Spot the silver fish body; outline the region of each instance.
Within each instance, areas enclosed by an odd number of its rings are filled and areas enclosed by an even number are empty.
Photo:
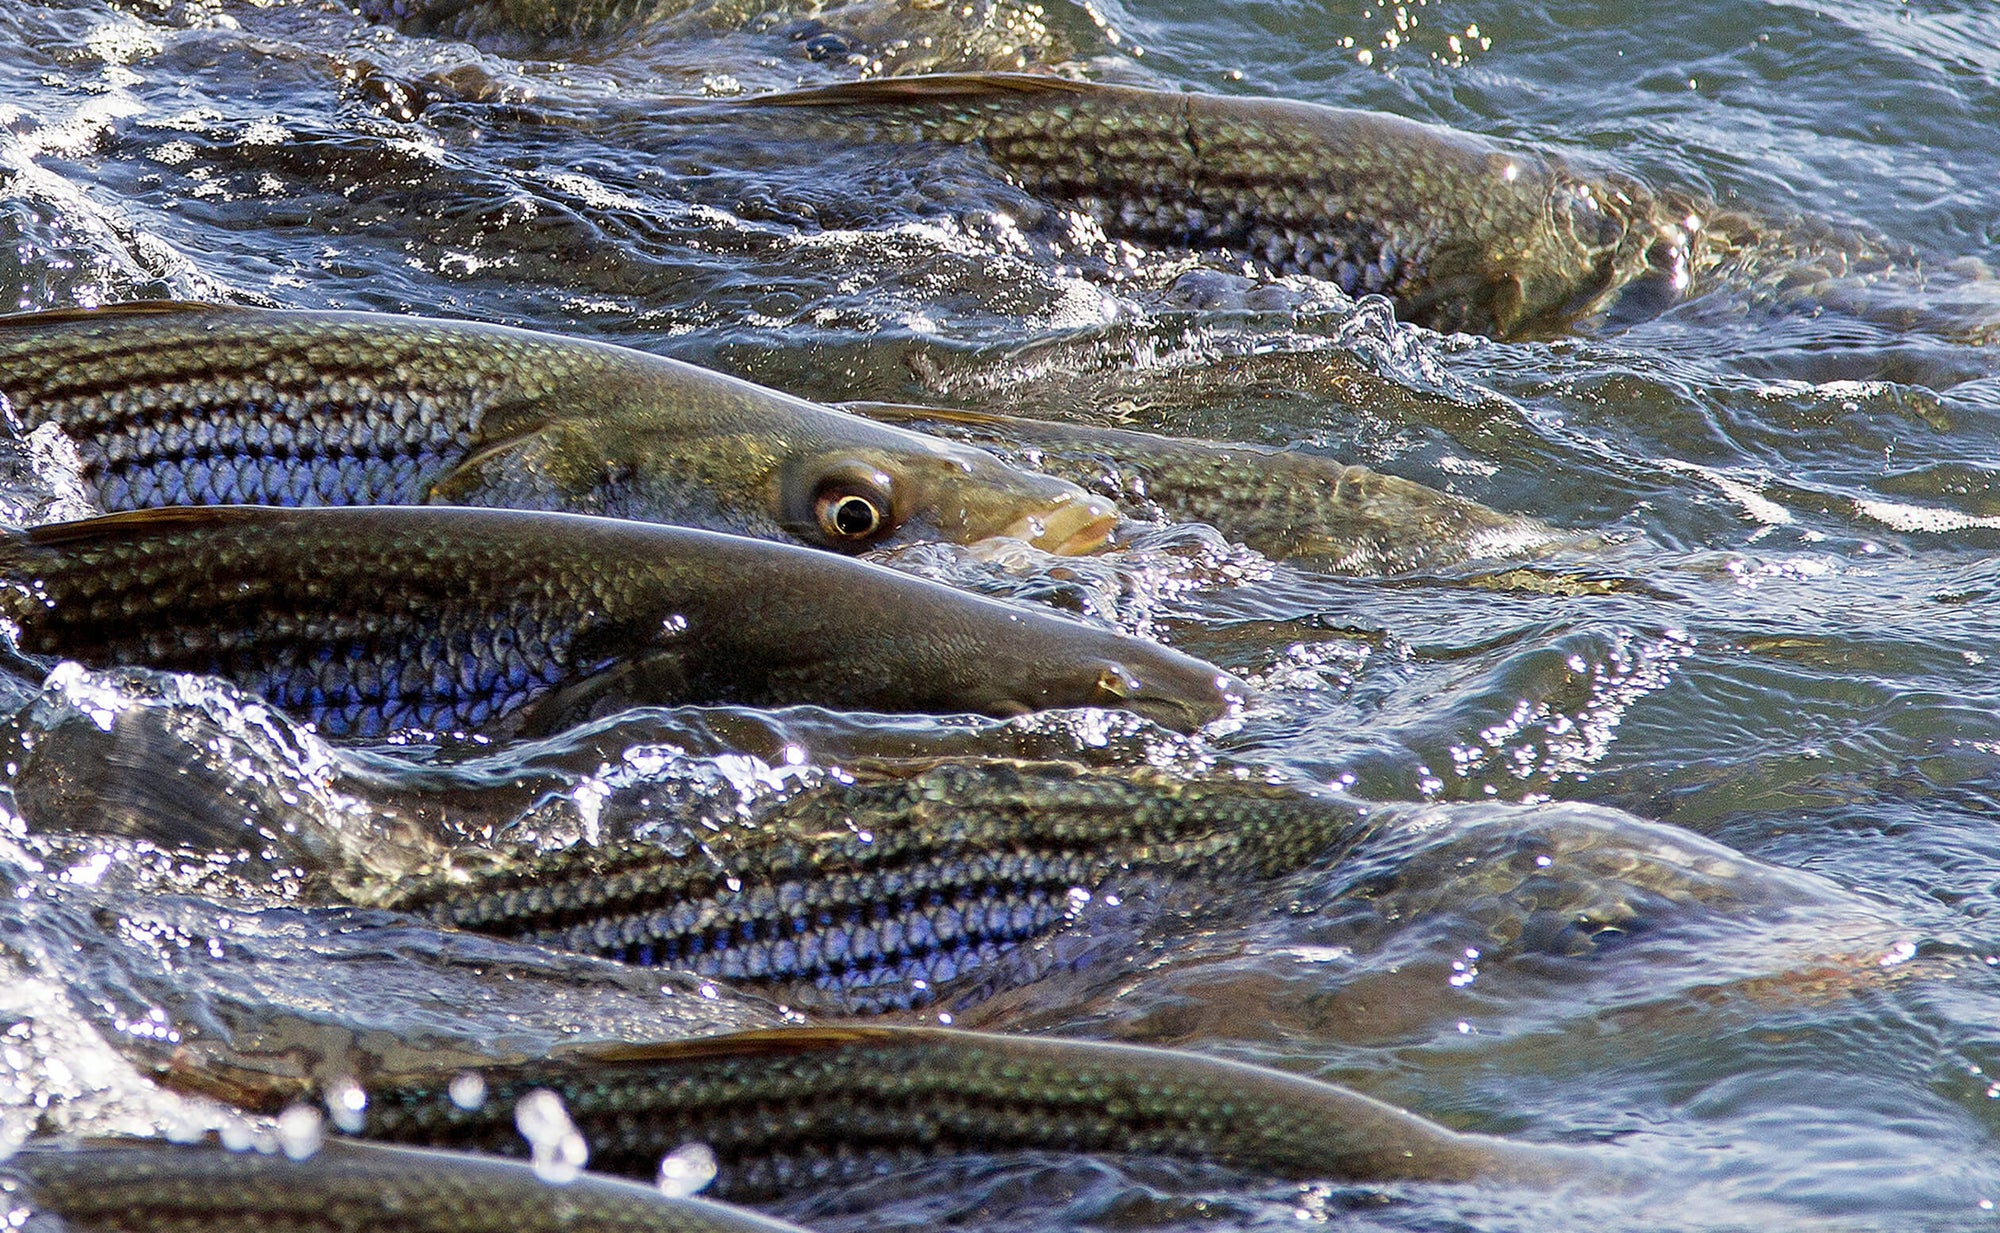
[[[1006,466],[986,452],[869,421],[695,366],[608,344],[492,325],[364,313],[282,311],[161,303],[0,317],[0,393],[25,429],[54,425],[76,444],[88,493],[108,511],[202,504],[309,506],[441,503],[575,512],[687,525],[848,552],[915,540],[970,541],[1007,534],[1056,552],[1091,551],[1103,542],[1117,511],[1066,482]]]
[[[1224,671],[1165,647],[828,553],[681,527],[572,515],[449,507],[274,508],[193,507],[148,510],[0,535],[0,611],[14,622],[21,651],[102,666],[142,666],[226,677],[336,737],[375,737],[406,728],[524,736],[632,706],[708,702],[1011,715],[1063,705],[1118,705],[1186,730],[1223,715],[1248,689]]]
[[[1162,247],[1223,251],[1279,272],[1325,277],[1352,294],[1382,293],[1403,318],[1436,328],[1510,337],[1548,334],[1615,307],[1656,313],[1686,290],[1693,239],[1687,209],[1628,176],[1579,168],[1558,154],[1503,146],[1476,136],[1383,114],[1284,100],[1167,92],[1022,74],[948,74],[858,82],[755,97],[690,113],[762,124],[805,140],[977,146],[1007,176],[1044,201],[1087,213],[1108,234]]]
[[[555,1186],[524,1163],[487,1156],[332,1140],[301,1160],[205,1144],[133,1139],[31,1144],[0,1164],[0,1177],[11,1175],[25,1182],[25,1213],[58,1216],[72,1233],[803,1233],[796,1226],[703,1200],[668,1198],[655,1187],[586,1175]]]

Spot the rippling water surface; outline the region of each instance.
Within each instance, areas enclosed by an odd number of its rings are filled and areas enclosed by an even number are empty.
[[[74,671],[11,691],[6,763],[17,805],[83,822],[167,820],[216,840],[214,858],[0,829],[0,1133],[176,1129],[223,1115],[155,1088],[133,1064],[203,1040],[247,1048],[276,1038],[517,1056],[568,1038],[676,1035],[783,1020],[789,1012],[715,986],[462,938],[319,903],[313,884],[351,848],[392,848],[368,802],[450,790],[539,842],[623,824],[661,803],[720,812],[858,756],[938,750],[1257,769],[1419,807],[1344,862],[1177,916],[1061,975],[959,1016],[977,1025],[1169,1043],[1325,1076],[1462,1128],[1606,1149],[1665,1180],[1626,1195],[1250,1182],[1222,1172],[1052,1159],[977,1161],[794,1202],[785,1213],[828,1230],[951,1222],[984,1228],[1985,1228],[2000,1220],[2000,686],[1999,284],[1984,273],[2000,224],[2000,52],[1984,5],[1921,4],[1094,3],[656,4],[641,20],[535,22],[530,3],[466,4],[442,21],[377,24],[339,0],[27,0],[0,9],[0,302],[25,309],[164,297],[469,316],[604,338],[724,368],[808,397],[928,402],[1290,446],[1390,472],[1613,541],[1533,568],[1347,578],[1268,561],[1196,527],[1159,527],[1103,560],[904,549],[891,564],[995,593],[1039,599],[1208,656],[1260,684],[1265,698],[1238,722],[1190,739],[1088,714],[973,723],[693,711],[652,713],[517,751],[450,743],[338,752],[214,682]],[[836,148],[810,159],[676,133],[654,96],[753,91],[890,73],[1045,65],[1111,80],[1368,107],[1576,154],[1773,219],[1815,218],[1914,252],[1924,273],[1858,307],[1715,291],[1639,325],[1512,344],[1430,333],[1309,279],[1261,280],[1104,239],[964,160]],[[26,470],[12,488],[17,521],[63,508]]]

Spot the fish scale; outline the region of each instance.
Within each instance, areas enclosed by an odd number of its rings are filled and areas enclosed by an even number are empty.
[[[1148,770],[1097,771],[1066,763],[985,762],[940,764],[901,781],[828,784],[770,807],[753,819],[695,833],[700,845],[682,856],[648,845],[617,853],[577,848],[475,878],[463,872],[400,881],[370,901],[425,915],[442,924],[642,964],[676,967],[850,1013],[909,1008],[933,1001],[947,982],[984,972],[1013,955],[1030,966],[1043,960],[1020,953],[1023,944],[1049,936],[1109,888],[1131,901],[1140,889],[1199,870],[1206,886],[1283,873],[1338,855],[1368,831],[1368,811],[1352,802],[1305,788],[1224,777],[1191,780]]]
[[[710,1202],[667,1197],[656,1188],[587,1175],[557,1187],[520,1162],[336,1140],[322,1144],[306,1159],[198,1144],[132,1139],[30,1145],[0,1163],[0,1174],[25,1180],[25,1194],[7,1186],[12,1216],[33,1212],[58,1215],[72,1233],[805,1233],[797,1227]]]
[[[92,428],[130,413],[117,407],[96,418],[84,407],[62,413],[64,423],[76,425],[86,473],[106,510],[136,509],[171,503],[394,504],[421,502],[431,482],[457,464],[474,445],[473,429],[371,422],[363,405],[330,408],[322,401],[265,390],[234,397],[228,392],[186,388],[172,392],[177,400],[215,404],[241,403],[241,419],[230,421],[186,419],[129,430]],[[358,433],[337,435],[333,426],[346,422],[340,411],[363,418]],[[294,415],[309,425],[306,441],[286,418]]]

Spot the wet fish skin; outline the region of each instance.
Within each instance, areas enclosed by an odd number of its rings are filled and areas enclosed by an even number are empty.
[[[848,709],[1015,714],[1064,705],[1118,705],[1184,730],[1224,714],[1248,689],[1219,669],[1164,647],[826,553],[697,530],[585,516],[440,507],[291,510],[257,507],[153,509],[5,534],[0,540],[0,612],[18,625],[20,651],[102,667],[130,665],[224,676],[335,737],[376,737],[404,727],[524,736],[635,705],[733,701],[757,706],[808,702]]]
[[[58,1215],[73,1233],[604,1233],[802,1233],[797,1226],[699,1199],[671,1199],[652,1186],[586,1175],[560,1186],[544,1181],[523,1163],[467,1154],[332,1140],[302,1161],[217,1146],[134,1139],[30,1144],[0,1164],[0,1174],[26,1180],[28,1211]]]
[[[472,0],[361,0],[358,9],[367,20],[395,26],[409,34],[442,35],[464,41],[506,32],[532,44],[600,37],[630,29],[658,15],[670,14],[685,6],[669,0],[587,0],[571,4],[553,4],[540,0],[497,0],[488,4]]]
[[[613,345],[492,325],[367,313],[269,310],[172,303],[0,317],[0,391],[27,430],[54,423],[76,443],[91,493],[107,511],[194,504],[344,505],[442,503],[590,513],[702,527],[850,552],[916,539],[973,540],[1011,534],[1058,553],[1094,550],[1115,521],[1116,509],[1062,481],[1005,466],[988,453],[867,421],[692,365]]]
[[[626,37],[641,30],[651,44],[688,43],[729,33],[758,39],[768,51],[795,59],[841,63],[869,76],[961,69],[1020,69],[1036,63],[1057,64],[1077,57],[1075,40],[1049,21],[1046,11],[1027,0],[965,0],[950,6],[923,0],[848,0],[832,6],[802,0],[587,0],[361,0],[357,7],[367,20],[396,26],[402,32],[476,43],[483,51],[522,58],[574,51],[576,41]]]
[[[924,1005],[954,984],[1018,961],[1034,942],[1068,926],[1082,904],[1116,891],[1126,903],[1145,882],[1190,877],[1207,887],[1284,874],[1337,856],[1368,833],[1369,811],[1355,802],[1304,788],[1225,776],[1192,779],[1147,768],[1091,769],[1069,763],[971,759],[943,762],[888,781],[829,782],[747,818],[691,833],[689,851],[650,846],[564,850],[497,873],[455,870],[426,879],[399,878],[369,903],[416,912],[440,924],[638,963],[689,970],[817,1009],[864,1014]]]
[[[1659,930],[1685,929],[1704,916],[1742,925],[1742,921],[1833,904],[1831,888],[1807,874],[1763,864],[1696,834],[1601,807],[1568,803],[1526,809],[1467,804],[1450,830],[1424,825],[1398,805],[1382,807],[1380,833],[1395,836],[1372,854],[1383,867],[1345,892],[1385,921],[1450,920],[1454,939],[1477,938],[1483,957],[1496,961],[1520,952],[1565,956],[1589,955]]]
[[[1406,321],[1506,338],[1551,334],[1609,308],[1656,313],[1686,290],[1692,244],[1687,209],[1628,177],[1577,169],[1559,155],[1500,146],[1478,137],[1389,115],[1284,100],[1174,93],[1021,74],[947,74],[845,84],[760,96],[710,108],[714,115],[759,118],[805,141],[931,142],[979,147],[1007,175],[1035,197],[1089,214],[1108,234],[1166,247],[1226,250],[1276,271],[1330,279],[1352,294],[1386,294]]]
[[[592,1167],[620,1175],[652,1178],[663,1155],[693,1140],[710,1146],[720,1165],[711,1193],[750,1202],[959,1154],[1033,1150],[1165,1157],[1217,1163],[1276,1177],[1324,1180],[1559,1183],[1599,1171],[1587,1154],[1454,1132],[1344,1088],[1274,1070],[1177,1050],[927,1027],[778,1028],[661,1044],[584,1046],[529,1063],[481,1068],[488,1098],[470,1110],[449,1099],[449,1073],[363,1076],[369,1107],[362,1135],[375,1140],[522,1155],[527,1147],[513,1125],[514,1102],[539,1087],[558,1095],[590,1147]],[[261,1074],[181,1069],[168,1072],[166,1082],[264,1109],[301,1095],[294,1081]]]
[[[1408,480],[1296,451],[952,409],[852,402],[844,410],[1028,460],[1033,466],[1099,492],[1115,490],[1123,503],[1136,509],[1150,503],[1171,519],[1203,522],[1272,559],[1302,560],[1335,572],[1377,574],[1434,570],[1482,559],[1511,559],[1587,545],[1589,539],[1526,516],[1507,514]]]

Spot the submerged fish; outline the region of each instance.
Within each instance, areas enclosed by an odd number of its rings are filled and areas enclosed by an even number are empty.
[[[1033,466],[1136,505],[1150,504],[1170,519],[1204,522],[1272,559],[1302,559],[1333,571],[1361,573],[1405,572],[1448,567],[1468,560],[1518,558],[1585,543],[1587,539],[1531,518],[1508,514],[1410,481],[1296,451],[940,408],[857,402],[843,408],[879,421],[905,426],[1030,460]]]
[[[890,781],[833,781],[745,817],[695,831],[699,847],[573,848],[493,872],[456,871],[427,879],[397,878],[369,902],[421,913],[441,924],[644,964],[689,970],[806,1004],[855,1014],[922,1005],[942,994],[990,993],[1003,983],[1024,983],[1058,960],[1032,945],[1074,923],[1084,906],[1101,899],[1136,912],[1148,883],[1191,878],[1205,889],[1292,871],[1336,856],[1368,832],[1368,811],[1352,801],[1307,789],[1224,776],[1190,779],[1149,768],[1102,769],[997,759],[950,761]]]
[[[1150,244],[1230,252],[1280,273],[1303,273],[1331,280],[1351,293],[1389,296],[1402,318],[1437,328],[1510,337],[1551,333],[1602,311],[1655,313],[1687,289],[1692,223],[1686,211],[1630,177],[1585,170],[1552,153],[1538,153],[1389,115],[1282,100],[1165,92],[1032,75],[967,74],[868,81],[754,97],[705,109],[726,119],[760,118],[802,141],[930,142],[978,147],[1026,191],[1057,206],[1084,211],[1109,234]]]
[[[224,676],[337,737],[375,737],[406,727],[520,736],[635,705],[732,701],[755,705],[811,703],[850,709],[1018,714],[1053,706],[1114,705],[1186,730],[1219,716],[1248,691],[1233,676],[1168,648],[833,555],[699,530],[585,516],[452,508],[285,509],[218,507],[150,510],[8,533],[0,541],[0,611],[17,626],[20,651],[101,666],[133,665]]]
[[[169,303],[0,317],[0,394],[27,430],[54,423],[76,443],[89,493],[109,511],[193,504],[348,505],[436,503],[556,510],[691,525],[851,552],[916,539],[968,542],[998,535],[1024,538],[1051,552],[1087,552],[1101,545],[1118,512],[1066,482],[1008,467],[985,452],[868,421],[684,363],[617,346],[491,325],[348,312],[290,312]]]
[[[585,1175],[555,1186],[522,1163],[468,1154],[329,1140],[302,1160],[216,1146],[136,1139],[30,1144],[0,1163],[0,1177],[19,1177],[27,1190],[10,1196],[10,1207],[59,1217],[73,1233],[581,1233],[802,1233],[796,1226],[703,1200],[670,1198],[655,1187]]]
[[[461,1070],[365,1076],[367,1138],[521,1156],[527,1148],[515,1126],[515,1103],[539,1088],[560,1097],[599,1170],[653,1179],[664,1155],[691,1141],[708,1145],[717,1157],[716,1195],[755,1199],[864,1178],[940,1156],[1032,1150],[1151,1156],[1213,1162],[1276,1177],[1327,1180],[1556,1183],[1602,1173],[1585,1152],[1457,1133],[1347,1089],[1278,1071],[1169,1049],[911,1027],[777,1028],[662,1044],[584,1046],[529,1063],[481,1068],[486,1100],[472,1109],[452,1099],[447,1089]],[[309,1096],[298,1080],[233,1068],[175,1068],[161,1077],[170,1084],[266,1111]]]

